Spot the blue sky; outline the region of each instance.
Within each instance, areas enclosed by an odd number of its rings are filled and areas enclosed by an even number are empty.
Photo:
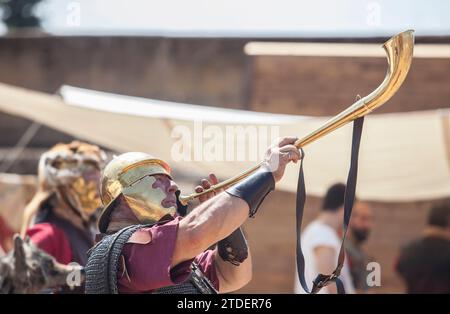
[[[345,0],[338,1],[324,0],[212,0],[166,0],[162,1],[148,0],[46,0],[37,10],[45,19],[44,27],[48,31],[59,35],[82,34],[130,34],[170,36],[299,36],[307,37],[324,36],[387,36],[411,28],[416,29],[416,35],[450,35],[450,0]]]

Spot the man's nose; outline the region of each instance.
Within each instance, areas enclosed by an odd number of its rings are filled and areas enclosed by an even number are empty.
[[[171,179],[170,184],[168,188],[168,193],[175,193],[178,189],[178,188],[177,184],[173,181]]]

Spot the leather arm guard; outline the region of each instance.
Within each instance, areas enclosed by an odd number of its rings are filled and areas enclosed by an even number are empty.
[[[229,236],[218,242],[218,247],[217,247],[219,255],[223,260],[229,262],[235,266],[239,266],[248,256],[248,248],[247,241],[240,227],[231,234]]]
[[[249,216],[253,218],[266,195],[274,189],[275,185],[275,181],[272,173],[264,169],[260,169],[245,179],[225,191],[229,194],[242,199],[246,201],[249,206]]]

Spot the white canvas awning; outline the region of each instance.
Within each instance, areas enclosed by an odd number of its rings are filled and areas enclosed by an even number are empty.
[[[200,178],[212,171],[224,180],[256,164],[273,136],[293,135],[301,137],[321,125],[329,117],[312,117],[272,114],[175,103],[112,94],[64,86],[60,92],[62,96],[52,95],[0,84],[0,110],[15,115],[21,116],[120,152],[131,151],[145,151],[169,162],[178,173],[190,173]],[[410,201],[442,198],[450,196],[450,111],[442,110],[389,114],[372,114],[366,117],[361,146],[357,194],[362,199],[385,201]],[[305,147],[305,173],[308,195],[322,196],[329,185],[337,181],[345,181],[349,165],[351,138],[351,124]],[[290,165],[277,188],[295,192],[299,165]]]

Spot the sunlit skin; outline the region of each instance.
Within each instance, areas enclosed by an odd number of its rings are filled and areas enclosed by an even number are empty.
[[[168,208],[172,207],[177,206],[176,198],[176,194],[175,194],[178,189],[177,185],[171,178],[166,175],[162,174],[158,174],[153,176],[156,180],[153,184],[152,186],[154,189],[158,188],[162,190],[166,195],[166,198],[162,200],[161,204],[164,208]]]
[[[217,178],[215,174],[211,173],[209,175],[209,180],[207,179],[203,179],[200,181],[200,185],[196,186],[195,188],[195,192],[199,193],[206,189],[209,189],[211,186],[219,183]],[[218,194],[224,190],[222,189],[218,189],[218,190],[208,193],[199,197],[199,200],[201,203]]]

